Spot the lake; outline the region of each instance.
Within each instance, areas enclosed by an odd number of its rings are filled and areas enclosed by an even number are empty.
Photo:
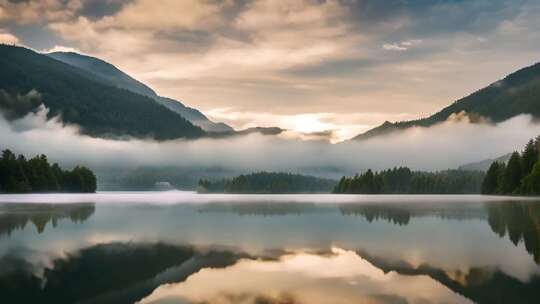
[[[60,194],[0,195],[0,303],[198,303],[292,304],[353,303],[540,303],[540,199],[528,198],[472,196],[332,195],[200,195],[190,192],[169,191],[165,192],[103,192],[88,195]]]

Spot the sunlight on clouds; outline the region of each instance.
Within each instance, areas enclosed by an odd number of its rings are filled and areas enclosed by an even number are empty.
[[[159,94],[180,100],[187,105],[203,110],[229,107],[239,112],[254,113],[265,111],[290,116],[291,121],[257,115],[260,120],[248,125],[277,126],[293,130],[297,133],[332,131],[335,140],[353,137],[352,130],[360,132],[384,122],[415,118],[428,115],[513,71],[538,61],[540,5],[532,1],[509,4],[501,0],[488,3],[480,0],[441,4],[437,1],[427,1],[421,5],[401,0],[390,5],[383,1],[299,0],[230,0],[214,1],[198,0],[166,1],[134,0],[122,4],[113,11],[91,15],[84,13],[87,2],[76,0],[16,1],[0,0],[0,19],[8,32],[0,32],[1,40],[12,44],[17,38],[32,47],[32,41],[9,26],[30,26],[41,27],[59,39],[46,46],[67,45],[83,53],[103,59],[152,87]],[[332,118],[318,116],[306,118],[305,113],[325,113],[346,111]],[[364,119],[351,121],[348,113],[363,113]],[[248,124],[219,117],[237,128]],[[120,0],[107,0],[107,5]],[[409,116],[397,116],[406,111]],[[375,113],[386,113],[368,118]],[[63,50],[55,47],[49,50]]]
[[[0,43],[11,44],[15,44],[19,43],[19,39],[15,36],[10,33],[4,31],[0,29]]]
[[[45,53],[62,52],[73,52],[81,54],[86,55],[85,53],[75,48],[59,45],[55,45],[55,46],[49,49],[42,50],[41,52]]]
[[[410,49],[410,48],[423,42],[422,40],[407,40],[409,41],[405,41],[398,43],[387,43],[383,44],[383,48],[384,50],[395,51],[405,51]]]
[[[81,8],[82,2],[78,0],[70,0],[66,1],[60,0],[34,0],[22,1],[0,0],[0,20],[4,19],[9,20],[14,20],[18,23],[23,24],[28,24],[37,23],[45,21],[65,21],[74,17],[76,11]]]
[[[292,132],[286,132],[282,134],[289,138],[306,139],[310,138],[328,140],[333,143],[335,143],[349,139],[373,127],[381,121],[387,118],[391,118],[397,121],[410,117],[410,114],[406,113],[389,114],[385,113],[310,113],[286,115],[275,114],[268,112],[242,112],[234,111],[229,108],[221,108],[207,111],[209,117],[217,121],[223,121],[231,125],[237,129],[245,129],[259,126],[270,127],[278,126]],[[321,134],[325,132],[329,134]]]
[[[129,4],[115,16],[108,16],[99,22],[100,27],[122,27],[132,29],[148,29],[170,31],[176,29],[193,29],[200,30],[204,28],[212,28],[222,23],[221,9],[229,4],[229,1],[220,2],[216,2],[192,0],[160,0],[159,4],[152,0],[139,0]]]

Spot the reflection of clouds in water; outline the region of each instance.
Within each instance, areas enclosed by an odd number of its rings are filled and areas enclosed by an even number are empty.
[[[358,256],[356,253],[339,249],[333,249],[333,255],[321,256],[303,252],[286,255],[276,261],[242,260],[233,266],[223,269],[205,269],[194,275],[184,283],[164,285],[155,290],[152,294],[138,303],[167,303],[179,299],[193,303],[214,303],[218,304],[239,303],[251,304],[256,303],[356,303],[360,300],[364,303],[401,303],[425,301],[456,303],[470,303],[470,301],[454,293],[425,276],[404,276],[393,273],[386,274]],[[227,299],[237,299],[243,295],[244,301],[232,302]],[[256,302],[257,299],[267,299],[269,302]]]
[[[10,238],[0,238],[0,257],[10,249],[22,245],[47,254],[47,260],[98,243],[106,243],[111,241],[151,242],[159,240],[173,244],[190,244],[195,246],[226,246],[236,248],[257,256],[270,249],[308,249],[325,251],[333,245],[350,250],[357,250],[360,247],[391,260],[403,260],[415,266],[427,263],[448,271],[459,270],[467,272],[471,267],[484,266],[499,268],[506,273],[523,281],[529,280],[539,270],[522,242],[516,246],[506,238],[501,238],[491,230],[490,226],[486,220],[488,210],[484,208],[484,203],[501,202],[509,198],[481,197],[482,196],[198,195],[184,192],[136,193],[99,193],[94,195],[23,195],[14,197],[21,202],[41,201],[97,201],[96,212],[83,224],[76,224],[64,219],[56,229],[50,229],[49,225],[42,234],[38,234],[33,224],[27,224],[25,229],[16,231]],[[411,218],[406,226],[398,226],[384,220],[369,222],[369,214],[363,214],[366,207],[369,211],[376,206],[376,214],[384,215],[397,206],[411,213]],[[345,205],[360,216],[344,216],[339,208]],[[261,208],[261,213],[251,206],[261,205],[282,204],[274,209]],[[200,212],[209,202],[214,211],[225,210],[225,212]],[[225,206],[215,210],[215,206],[223,203]]]

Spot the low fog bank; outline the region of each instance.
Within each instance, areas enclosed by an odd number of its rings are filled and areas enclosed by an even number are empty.
[[[165,168],[197,175],[193,172],[217,172],[221,176],[232,172],[279,171],[305,173],[329,177],[335,177],[371,168],[376,170],[405,165],[418,170],[439,170],[458,167],[463,164],[499,156],[520,148],[531,138],[540,134],[540,124],[533,123],[530,116],[522,115],[498,124],[473,124],[463,121],[448,121],[430,128],[413,128],[403,132],[359,142],[347,142],[334,145],[319,141],[305,141],[253,134],[247,136],[219,139],[179,140],[163,142],[136,139],[126,140],[103,139],[80,135],[77,127],[62,124],[56,119],[46,120],[47,109],[41,108],[38,112],[10,122],[0,118],[0,149],[8,148],[27,157],[42,153],[47,155],[53,161],[68,167],[78,164],[85,165],[105,175],[128,172],[136,168]]]

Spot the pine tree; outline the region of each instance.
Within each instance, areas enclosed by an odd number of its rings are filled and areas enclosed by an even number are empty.
[[[534,140],[531,139],[527,144],[522,154],[523,164],[522,177],[526,176],[527,175],[532,171],[533,167],[538,160],[539,158],[539,152],[537,144]]]
[[[501,188],[502,194],[511,194],[519,190],[521,178],[522,178],[522,160],[520,155],[518,152],[514,152],[510,158],[507,166],[505,170],[503,175]]]
[[[532,172],[523,179],[520,193],[526,195],[540,195],[540,161],[537,161],[537,162],[533,168]]]
[[[496,194],[498,189],[499,189],[499,185],[500,165],[498,162],[493,162],[489,168],[483,181],[481,191],[482,194]]]

